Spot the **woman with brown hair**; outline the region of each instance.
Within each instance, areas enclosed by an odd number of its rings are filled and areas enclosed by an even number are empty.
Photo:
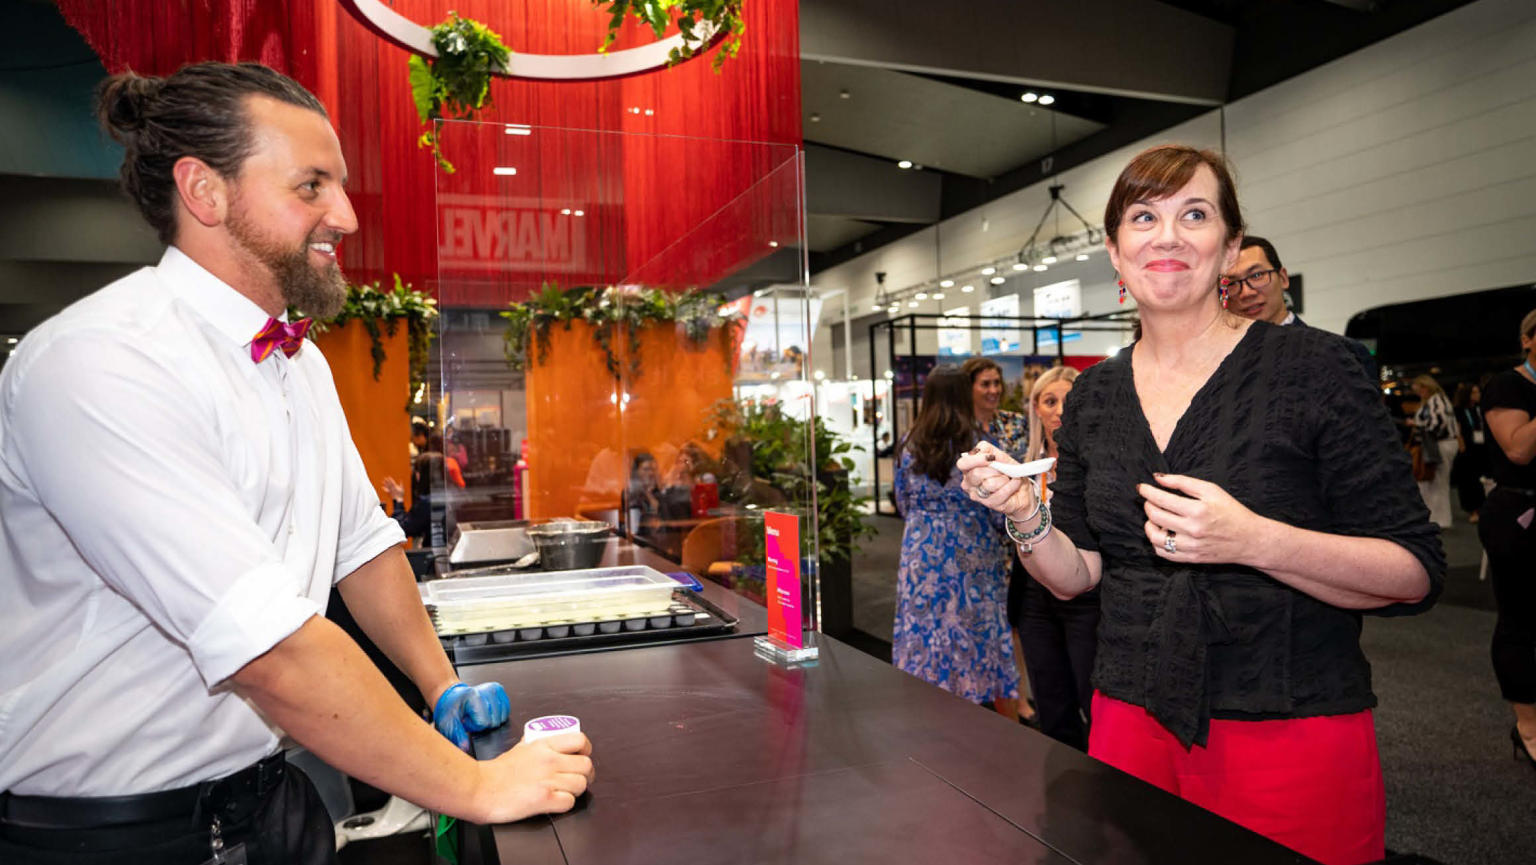
[[[1067,400],[1052,499],[1041,503],[1036,482],[1008,477],[993,466],[1011,459],[985,443],[958,461],[968,494],[1004,514],[1028,573],[1058,597],[1070,598],[1099,586],[1101,603],[1089,754],[1328,864],[1362,863],[1383,858],[1385,799],[1373,724],[1370,668],[1359,646],[1362,612],[1402,616],[1432,605],[1442,581],[1445,559],[1384,406],[1341,336],[1250,321],[1226,312],[1219,275],[1232,268],[1244,228],[1233,182],[1221,156],[1187,147],[1166,145],[1137,155],[1116,181],[1105,214],[1108,253],[1140,312],[1143,333],[1135,345],[1081,374]]]
[[[1418,481],[1419,491],[1430,513],[1430,520],[1442,528],[1450,528],[1453,521],[1450,493],[1450,476],[1451,464],[1458,450],[1459,432],[1453,407],[1437,380],[1426,373],[1413,378],[1411,389],[1420,397],[1420,406],[1410,421],[1426,462],[1434,463],[1434,474],[1429,479]]]
[[[905,521],[897,585],[897,606],[893,633],[892,662],[898,668],[974,702],[989,703],[1005,716],[1017,712],[1018,674],[1010,653],[1010,636],[1005,614],[1005,583],[1009,561],[999,517],[967,497],[954,461],[981,438],[973,413],[970,379],[953,365],[938,366],[927,377],[918,416],[899,449],[894,490]]]
[[[981,435],[992,441],[1013,457],[1022,458],[1029,441],[1030,421],[1026,414],[999,408],[1006,387],[1001,367],[988,357],[971,357],[961,365],[960,370],[971,383],[971,400],[974,416]],[[1039,723],[1037,710],[1025,696],[1029,689],[1026,661],[1017,629],[1023,609],[1024,585],[1028,578],[1014,556],[1006,552],[1009,571],[1006,606],[1014,662],[1020,678],[1020,699],[1001,701],[996,708],[1003,715],[1016,718],[1026,725],[1035,726]]]

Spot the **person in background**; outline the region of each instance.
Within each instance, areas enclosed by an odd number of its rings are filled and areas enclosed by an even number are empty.
[[[1029,417],[1024,413],[999,408],[1006,387],[1000,366],[988,357],[973,357],[962,363],[961,370],[972,384],[972,403],[977,424],[983,436],[993,441],[1016,458],[1021,458],[1029,443]],[[1030,727],[1038,724],[1038,714],[1034,705],[1027,697],[1029,690],[1027,666],[1017,629],[1022,611],[1025,574],[1015,557],[1007,555],[1009,571],[1007,609],[1013,658],[1021,680],[1020,699],[1016,707],[1019,720]],[[1006,704],[998,709],[1006,714]]]
[[[1480,403],[1480,388],[1476,383],[1462,382],[1457,387],[1453,400],[1459,436],[1458,451],[1451,470],[1451,484],[1456,487],[1461,508],[1469,514],[1469,523],[1479,523],[1479,512],[1486,495],[1482,480],[1487,471],[1486,430]]]
[[[1521,363],[1492,377],[1483,392],[1482,407],[1492,442],[1488,452],[1489,473],[1496,483],[1482,508],[1478,531],[1487,556],[1498,614],[1492,641],[1492,661],[1503,698],[1511,703],[1516,721],[1510,732],[1515,757],[1536,767],[1536,525],[1536,404],[1536,309],[1523,317],[1518,330],[1523,356]]]
[[[1422,449],[1425,462],[1432,462],[1435,466],[1433,477],[1428,480],[1418,481],[1419,490],[1430,513],[1432,521],[1443,529],[1449,529],[1454,522],[1450,498],[1450,473],[1452,461],[1460,447],[1455,411],[1440,385],[1431,375],[1419,375],[1411,382],[1411,389],[1420,397],[1420,406],[1410,421]]]
[[[635,533],[649,532],[647,524],[657,518],[661,509],[661,494],[657,464],[653,455],[646,451],[634,453],[624,497],[630,532]]]
[[[468,756],[468,731],[506,723],[509,701],[501,686],[460,683],[424,611],[398,526],[382,513],[347,428],[327,361],[286,309],[331,317],[346,299],[336,246],[358,226],[345,190],[347,166],[323,105],[297,82],[258,64],[197,63],[162,79],[113,74],[97,89],[97,117],[123,149],[122,186],[167,248],[162,258],[73,304],[28,334],[0,374],[0,778],[0,862],[17,863],[329,863],[335,860],[334,826],[311,782],[283,761],[285,734],[340,771],[439,813],[490,823],[572,808],[592,777],[588,743],[579,733],[520,745],[492,761]],[[334,584],[361,625],[432,705],[435,730],[407,707],[354,642],[322,615]]]
[[[460,439],[458,433],[454,428],[450,427],[446,433],[444,452],[445,457],[453,459],[461,471],[469,468],[469,457],[467,449]]]
[[[428,439],[428,452],[440,455],[442,459],[443,475],[447,482],[461,489],[466,487],[466,483],[462,473],[462,464],[454,457],[447,455],[444,451],[444,437],[438,433],[432,433]]]
[[[1239,316],[1278,325],[1307,327],[1306,323],[1292,311],[1289,293],[1290,277],[1272,243],[1263,237],[1246,233],[1242,239],[1237,261],[1224,276],[1228,281],[1228,309]],[[1374,357],[1365,345],[1355,340],[1348,340],[1348,344],[1372,383],[1378,381],[1378,368]]]
[[[962,490],[954,459],[974,445],[980,435],[972,409],[970,378],[953,365],[939,365],[927,376],[917,417],[899,449],[894,489],[905,520],[897,582],[897,605],[893,632],[892,661],[896,667],[975,703],[990,704],[1006,717],[1016,719],[1018,698],[1018,672],[1011,656],[1006,610],[1007,551],[996,518],[985,508],[970,501]]]
[[[411,432],[408,449],[412,459],[427,450],[430,428],[426,421],[419,418],[413,418],[411,424]]]
[[[1104,220],[1109,257],[1138,306],[1144,333],[1133,346],[1088,369],[1074,382],[1055,441],[1060,458],[1051,502],[1040,502],[1036,484],[996,470],[1012,457],[985,442],[957,462],[967,494],[1003,514],[1029,574],[1061,599],[1099,587],[1101,607],[1088,754],[1329,865],[1372,862],[1384,856],[1385,795],[1370,708],[1376,703],[1360,641],[1362,612],[1403,616],[1431,606],[1443,581],[1445,558],[1385,408],[1343,338],[1322,331],[1251,321],[1223,309],[1221,277],[1235,264],[1244,227],[1234,183],[1221,155],[1171,144],[1136,155],[1113,185]]]
[[[1022,586],[1022,609],[1016,628],[1027,664],[1042,733],[1080,750],[1087,750],[1092,698],[1091,675],[1097,643],[1097,631],[1100,614],[1098,591],[1090,591],[1069,600],[1058,599],[1026,573],[1014,577]],[[1054,436],[1060,427],[1066,398],[1079,374],[1076,369],[1059,365],[1038,376],[1030,396],[1029,443],[1023,462],[1059,456]],[[1049,482],[1055,479],[1054,469],[1048,476]]]

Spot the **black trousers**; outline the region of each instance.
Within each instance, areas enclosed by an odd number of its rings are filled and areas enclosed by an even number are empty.
[[[1092,688],[1090,681],[1097,645],[1097,630],[1100,614],[1097,589],[1068,601],[1058,600],[1036,581],[1025,576],[1018,631],[1042,732],[1067,745],[1086,751],[1091,712]]]
[[[0,822],[0,862],[8,865],[199,865],[211,859],[211,814],[189,814],[184,818],[89,828],[31,829]],[[287,767],[280,782],[262,798],[244,803],[233,801],[225,811],[229,820],[221,820],[221,835],[227,851],[243,843],[247,865],[332,865],[335,861],[334,828],[317,791],[304,772]]]
[[[1536,703],[1536,514],[1526,528],[1518,522],[1524,513],[1536,506],[1536,498],[1495,488],[1480,510],[1479,535],[1488,557],[1490,575],[1498,612],[1492,643],[1492,662],[1503,697],[1510,702],[1529,704]]]

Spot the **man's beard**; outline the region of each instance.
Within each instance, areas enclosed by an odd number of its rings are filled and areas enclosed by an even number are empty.
[[[339,242],[341,236],[307,238],[297,250],[287,248],[264,234],[236,208],[227,221],[228,230],[236,242],[267,268],[277,283],[286,304],[316,319],[331,319],[340,312],[346,300],[347,288],[345,278],[337,264],[333,262],[318,270],[309,260],[311,242]]]

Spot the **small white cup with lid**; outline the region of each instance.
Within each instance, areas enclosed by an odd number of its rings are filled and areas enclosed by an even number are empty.
[[[530,742],[549,737],[571,732],[581,732],[580,720],[574,716],[566,715],[548,715],[529,720],[524,726],[523,742]]]

